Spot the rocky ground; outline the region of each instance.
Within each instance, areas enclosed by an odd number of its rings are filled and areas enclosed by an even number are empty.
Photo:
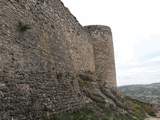
[[[147,120],[160,120],[160,110],[160,106],[158,105],[160,101],[160,90],[159,92],[160,88],[159,90],[160,86],[160,83],[153,83],[155,84],[143,85],[135,85],[125,86],[119,87],[119,90],[123,92],[126,95],[138,100],[143,101],[148,103],[157,104],[155,107],[156,111],[158,111],[159,109],[159,112],[155,115],[158,117],[151,117],[144,119]]]

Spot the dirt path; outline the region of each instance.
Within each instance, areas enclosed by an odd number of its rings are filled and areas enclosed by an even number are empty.
[[[160,118],[160,110],[157,114],[157,117]]]

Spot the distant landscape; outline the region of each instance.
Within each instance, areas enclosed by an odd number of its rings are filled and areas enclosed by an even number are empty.
[[[142,101],[155,104],[159,104],[160,102],[160,83],[152,83],[154,84],[140,85],[132,85],[118,87],[120,88],[118,89],[126,95],[137,99]]]
[[[142,8],[138,11],[139,0],[134,8],[127,13],[129,7],[132,7],[132,3],[128,2],[131,6],[126,5],[126,1],[117,3],[117,1],[113,2],[113,7],[107,2],[103,6],[102,1],[98,2],[95,7],[92,7],[98,12],[93,12],[89,7],[93,5],[91,0],[88,4],[84,0],[82,6],[83,7],[77,6],[78,9],[85,12],[90,11],[84,20],[87,22],[91,15],[101,14],[107,19],[113,16],[117,16],[118,20],[114,18],[110,21],[116,21],[113,26],[106,21],[92,22],[88,24],[82,24],[78,20],[63,3],[62,0],[0,0],[0,120],[158,120],[160,117],[160,105],[155,105],[160,103],[160,83],[148,85],[137,85],[121,87],[117,90],[117,83],[116,74],[122,77],[121,83],[130,84],[131,80],[128,76],[135,80],[140,80],[137,82],[147,83],[147,80],[154,82],[145,73],[155,72],[159,70],[144,68],[141,64],[147,63],[149,65],[148,61],[157,62],[156,67],[157,69],[160,60],[159,53],[158,57],[148,56],[152,59],[147,59],[137,62],[143,53],[137,55],[142,48],[140,43],[140,47],[133,54],[125,51],[130,51],[130,43],[123,41],[117,36],[111,36],[118,33],[122,38],[127,36],[133,40],[137,35],[133,32],[140,28],[141,25],[135,24],[135,30],[128,31],[135,22],[134,18],[140,18],[142,14],[139,16],[128,19],[134,14],[130,11],[137,11],[138,14]],[[112,39],[116,37],[120,44],[120,48],[117,47],[118,55],[120,54],[121,59],[117,59],[116,53],[114,47],[115,40]],[[119,4],[125,5],[125,9],[117,14],[117,11],[124,7]],[[118,31],[112,32],[112,26],[114,31],[115,26],[119,26]],[[108,8],[108,10],[97,11],[101,7]],[[144,74],[140,77],[144,79],[138,79],[137,75],[142,73]],[[117,61],[121,67],[117,72]],[[126,18],[124,19],[121,15],[124,11]],[[93,18],[99,18],[100,21],[104,19],[100,17],[96,16]],[[143,26],[150,30],[148,24]],[[145,47],[152,49],[148,43]],[[147,19],[153,17],[147,14]],[[150,36],[150,34],[147,35],[144,30],[144,36]],[[124,25],[128,22],[129,23],[125,28]],[[87,7],[86,11],[84,8],[85,4]],[[123,25],[121,21],[125,20],[126,19]],[[105,25],[110,24],[111,28]],[[124,33],[119,32],[124,29]],[[146,44],[145,40],[142,45]],[[118,51],[123,48],[122,52]],[[135,21],[142,22],[137,19]],[[95,22],[95,26],[91,24]],[[132,77],[130,73],[134,73]],[[150,3],[147,9],[150,8]],[[107,15],[106,11],[110,12]],[[154,105],[149,103],[155,103]],[[143,6],[146,2],[144,1]],[[146,80],[143,76],[147,78]]]

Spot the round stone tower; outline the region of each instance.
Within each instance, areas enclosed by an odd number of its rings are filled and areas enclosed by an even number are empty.
[[[89,33],[91,36],[90,42],[93,46],[94,50],[95,60],[96,74],[101,83],[101,84],[105,84],[107,86],[112,87],[116,87],[116,73],[115,68],[114,51],[112,37],[112,33],[110,28],[107,26],[93,25],[91,26],[85,26],[85,28]]]

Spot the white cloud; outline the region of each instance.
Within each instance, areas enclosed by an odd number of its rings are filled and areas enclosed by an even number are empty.
[[[118,85],[122,85],[135,84],[147,84],[155,82],[160,82],[160,56],[155,56],[155,57],[148,59],[147,59],[144,61],[140,61],[136,64],[132,65],[128,64],[124,66],[124,65],[118,67],[117,71],[119,74],[118,73],[119,82],[118,80]]]
[[[117,79],[119,85],[128,84],[134,84],[155,82],[159,81],[160,83],[160,79],[159,70],[160,66],[158,62],[159,61],[160,47],[159,48],[160,42],[160,18],[159,13],[160,9],[159,4],[160,6],[160,0],[62,0],[65,4],[71,11],[75,15],[82,25],[99,24],[108,25],[112,28],[115,50],[116,63],[117,71]]]

